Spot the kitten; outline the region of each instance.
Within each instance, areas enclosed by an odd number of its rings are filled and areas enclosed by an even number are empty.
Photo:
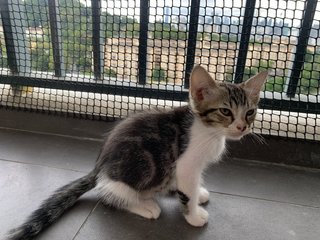
[[[32,238],[58,218],[64,211],[72,206],[80,196],[91,189],[96,188],[103,202],[108,205],[123,209],[149,219],[158,219],[161,210],[155,199],[156,193],[174,190],[178,195],[186,210],[184,214],[186,221],[193,226],[200,227],[206,224],[208,220],[208,212],[200,205],[209,201],[209,192],[202,185],[202,173],[208,164],[219,161],[224,151],[226,139],[239,139],[249,133],[256,114],[260,91],[265,83],[267,76],[267,72],[262,72],[241,84],[216,83],[204,68],[196,66],[191,73],[190,102],[188,106],[179,107],[169,111],[160,111],[138,114],[123,121],[113,129],[103,146],[95,167],[89,174],[60,188],[35,211],[22,226],[12,231],[10,240],[24,240]]]

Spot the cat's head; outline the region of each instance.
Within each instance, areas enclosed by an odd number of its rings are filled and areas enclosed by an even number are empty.
[[[240,84],[220,83],[215,81],[204,68],[200,66],[196,66],[193,70],[191,75],[190,98],[190,102],[192,110],[200,119],[204,125],[220,130],[223,135],[225,135],[227,139],[239,139],[250,132],[254,120],[257,112],[260,92],[263,87],[268,75],[267,71],[263,71],[244,82]]]

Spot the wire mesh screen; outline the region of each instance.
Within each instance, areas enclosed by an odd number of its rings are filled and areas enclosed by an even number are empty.
[[[155,107],[166,108],[183,105],[187,102],[190,73],[194,64],[200,64],[206,68],[217,81],[225,81],[239,83],[267,68],[271,74],[264,90],[261,94],[261,104],[254,131],[260,133],[315,140],[320,140],[319,97],[320,50],[319,45],[320,7],[317,0],[294,1],[286,0],[252,0],[248,1],[210,0],[161,0],[153,1],[145,0],[135,1],[121,0],[117,1],[83,0],[5,0],[1,2],[0,51],[0,94],[2,107],[70,114],[94,119],[119,118],[125,117],[131,112]]]

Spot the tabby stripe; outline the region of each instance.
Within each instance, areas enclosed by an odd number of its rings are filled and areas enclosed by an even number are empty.
[[[178,190],[177,191],[177,192],[179,196],[179,198],[182,204],[185,205],[189,202],[189,197],[185,194],[182,192]]]
[[[232,100],[234,102],[236,106],[239,106],[239,103],[237,98],[235,98],[237,97],[233,95],[231,96],[230,97],[230,104],[232,107]]]
[[[246,94],[244,90],[238,87],[236,87],[232,85],[226,85],[225,88],[227,89],[229,96],[229,104],[232,108],[233,107],[233,103],[237,106],[241,105],[245,106],[244,105],[248,104],[247,99],[247,98]]]
[[[216,111],[217,109],[210,108],[212,109],[209,109],[201,113],[198,114],[202,117],[204,117],[211,113]]]

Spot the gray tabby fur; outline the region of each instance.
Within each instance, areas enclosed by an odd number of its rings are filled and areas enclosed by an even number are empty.
[[[256,93],[260,91],[266,77],[265,73],[258,84],[252,84],[258,80],[239,85],[220,83],[216,83],[202,67],[196,66],[191,76],[190,105],[176,108],[169,111],[156,111],[137,114],[120,122],[109,135],[104,144],[97,160],[95,168],[87,175],[64,186],[56,191],[53,195],[43,202],[39,209],[32,213],[23,225],[11,231],[8,239],[15,240],[26,240],[31,239],[57,219],[69,208],[74,205],[80,196],[91,189],[96,188],[105,204],[129,211],[149,219],[159,217],[160,209],[153,197],[159,192],[176,191],[181,201],[186,207],[185,218],[192,226],[202,226],[208,221],[208,213],[198,205],[208,201],[209,194],[207,190],[201,186],[201,173],[209,163],[199,163],[199,173],[194,178],[196,182],[192,190],[182,184],[183,175],[192,179],[194,170],[190,167],[190,160],[192,153],[192,139],[196,138],[198,133],[204,136],[212,130],[214,133],[204,145],[221,143],[219,152],[208,153],[208,157],[218,161],[224,149],[224,142],[226,138],[239,139],[248,132],[254,119],[259,98]],[[241,129],[237,134],[233,128]],[[250,109],[253,113],[247,116]]]

